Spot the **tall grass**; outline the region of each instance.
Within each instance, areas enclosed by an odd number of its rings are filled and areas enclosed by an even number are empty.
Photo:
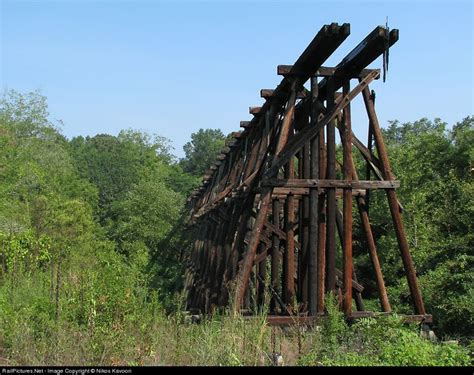
[[[127,304],[117,305],[111,297],[101,295],[94,297],[96,302],[82,306],[76,301],[85,285],[77,285],[76,295],[69,290],[61,294],[61,313],[56,317],[54,300],[50,299],[47,275],[39,273],[16,280],[14,285],[4,279],[0,287],[0,365],[154,365],[257,366],[275,364],[274,352],[281,354],[285,365],[471,365],[471,359],[467,350],[457,345],[435,344],[420,338],[417,326],[405,326],[395,317],[377,319],[363,319],[351,326],[347,325],[337,308],[337,302],[333,299],[327,299],[328,317],[323,319],[312,329],[296,325],[285,328],[267,326],[265,313],[249,318],[229,311],[206,318],[199,323],[192,323],[182,311],[169,315],[165,314],[155,298],[143,298],[139,295],[127,297],[127,291],[119,297],[128,299]],[[70,285],[70,281],[65,277],[65,285]],[[111,300],[112,305],[107,305],[107,299]]]

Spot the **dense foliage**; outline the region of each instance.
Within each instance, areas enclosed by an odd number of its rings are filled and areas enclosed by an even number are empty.
[[[191,134],[191,140],[183,146],[186,157],[181,160],[181,164],[184,170],[185,171],[193,175],[202,176],[209,167],[215,160],[215,158],[224,145],[225,137],[220,129],[199,129],[198,132]]]
[[[384,132],[394,174],[401,184],[397,192],[404,209],[403,217],[411,251],[417,271],[427,310],[435,316],[437,333],[472,337],[474,333],[474,228],[474,168],[474,117],[470,116],[455,125],[448,131],[447,124],[438,119],[431,121],[424,119],[411,123],[401,124],[394,120]],[[384,193],[379,191],[371,196],[370,213],[383,269],[393,306],[399,312],[409,311],[409,293]],[[358,264],[364,278],[373,279],[364,243],[357,244]],[[372,285],[372,297],[376,295]],[[359,174],[364,176],[362,169]]]
[[[189,245],[190,237],[185,229],[185,199],[226,139],[220,130],[199,130],[185,147],[186,158],[177,161],[167,139],[132,130],[124,130],[117,136],[103,134],[66,140],[58,126],[48,120],[46,99],[37,93],[22,95],[11,90],[0,100],[0,364],[270,364],[271,333],[262,316],[251,323],[239,317],[217,317],[200,325],[189,325],[180,312],[178,293],[182,286],[182,258]],[[399,196],[405,210],[404,219],[427,308],[436,318],[438,336],[461,338],[464,345],[473,337],[474,298],[473,289],[474,205],[473,201],[474,117],[468,117],[449,130],[439,119],[432,122],[425,119],[409,124],[391,123],[385,132],[395,176],[402,181]],[[289,364],[468,364],[467,350],[455,345],[435,345],[419,338],[414,327],[402,327],[396,319],[378,324],[368,319],[348,328],[336,311],[331,311],[332,318],[314,333],[280,334],[287,347],[284,356]],[[408,309],[409,297],[383,195],[373,194],[370,211],[393,308],[401,313]],[[357,265],[362,277],[373,280],[363,241],[358,241],[355,250]],[[369,284],[365,290],[368,305],[377,303],[374,286]],[[359,352],[353,350],[357,345],[362,347]]]

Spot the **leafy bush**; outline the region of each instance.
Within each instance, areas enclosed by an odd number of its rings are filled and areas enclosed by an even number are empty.
[[[409,325],[403,324],[400,318],[395,315],[376,318],[363,318],[351,325],[346,324],[335,308],[336,304],[334,298],[330,298],[327,302],[329,316],[319,332],[319,345],[313,348],[306,354],[301,357],[299,364],[304,365],[345,366],[468,366],[472,363],[467,349],[455,344],[447,345],[433,343],[420,337],[419,328],[415,325]]]

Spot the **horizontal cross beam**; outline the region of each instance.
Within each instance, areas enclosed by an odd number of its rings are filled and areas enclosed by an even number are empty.
[[[272,196],[285,198],[288,195],[293,195],[297,198],[300,196],[306,196],[310,194],[310,187],[274,187],[272,194]],[[366,189],[352,189],[352,196],[360,196],[364,197],[366,193]],[[343,190],[339,188],[336,191],[336,197],[342,196]],[[326,191],[326,188],[318,188],[318,193],[323,195]],[[255,188],[254,191],[260,193],[264,188]]]
[[[385,180],[381,181],[375,180],[338,180],[316,179],[267,179],[262,182],[262,186],[271,187],[301,188],[309,188],[313,187],[324,188],[340,188],[363,189],[391,189],[398,188],[401,183],[397,180]]]
[[[277,65],[277,74],[284,76],[297,76],[301,74],[294,70],[293,65]],[[332,76],[336,73],[337,69],[336,67],[327,67],[321,66],[316,72],[313,76],[324,77],[328,77]],[[348,78],[355,78],[353,79],[363,78],[374,71],[380,73],[380,69],[363,69],[360,73],[356,74]]]
[[[274,96],[275,90],[273,89],[261,89],[260,91],[260,95],[262,98],[269,99]],[[302,90],[297,93],[297,99],[304,99],[308,97],[309,96],[309,92],[306,90]]]

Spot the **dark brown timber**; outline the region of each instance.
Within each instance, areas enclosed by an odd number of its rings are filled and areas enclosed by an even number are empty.
[[[352,310],[352,277],[353,273],[352,254],[352,195],[351,188],[345,188],[343,194],[343,295],[343,308],[344,312],[347,316],[351,314]],[[343,115],[343,129],[342,133],[343,155],[343,176],[345,180],[352,180],[352,140],[351,117],[350,104],[344,108]],[[343,95],[347,95],[350,90],[349,82],[343,86]]]
[[[378,26],[334,67],[321,66],[349,35],[349,25],[333,24],[322,27],[294,65],[279,66],[278,71],[283,77],[275,89],[261,89],[262,104],[248,109],[253,119],[240,122],[241,131],[233,132],[204,175],[201,185],[191,192],[187,201],[189,216],[188,228],[194,237],[191,246],[180,251],[179,258],[185,265],[185,282],[186,308],[191,312],[209,314],[232,307],[246,316],[258,311],[273,314],[268,317],[268,324],[314,324],[325,315],[324,301],[327,293],[334,293],[346,318],[350,320],[390,313],[391,309],[368,213],[368,200],[372,190],[381,189],[385,191],[416,315],[405,316],[405,320],[429,323],[433,319],[425,311],[401,216],[403,209],[394,192],[400,185],[393,175],[374,105],[374,95],[370,94],[369,85],[380,77],[380,70],[367,67],[398,40],[398,31]],[[366,247],[371,261],[382,313],[365,311],[362,295],[375,296],[375,291],[364,289],[368,279],[357,280],[353,262],[353,247],[359,251],[360,246]],[[352,132],[351,110],[352,102],[357,96],[362,96],[369,121],[368,146],[364,145]],[[365,180],[358,180],[352,149],[361,154],[366,164]],[[360,233],[366,240],[358,238],[359,231],[353,231],[353,206],[357,207],[360,218]],[[342,153],[336,153],[336,128],[340,136]],[[337,253],[336,234],[343,252]],[[309,78],[310,90],[304,87]],[[265,301],[268,294],[270,305]]]

